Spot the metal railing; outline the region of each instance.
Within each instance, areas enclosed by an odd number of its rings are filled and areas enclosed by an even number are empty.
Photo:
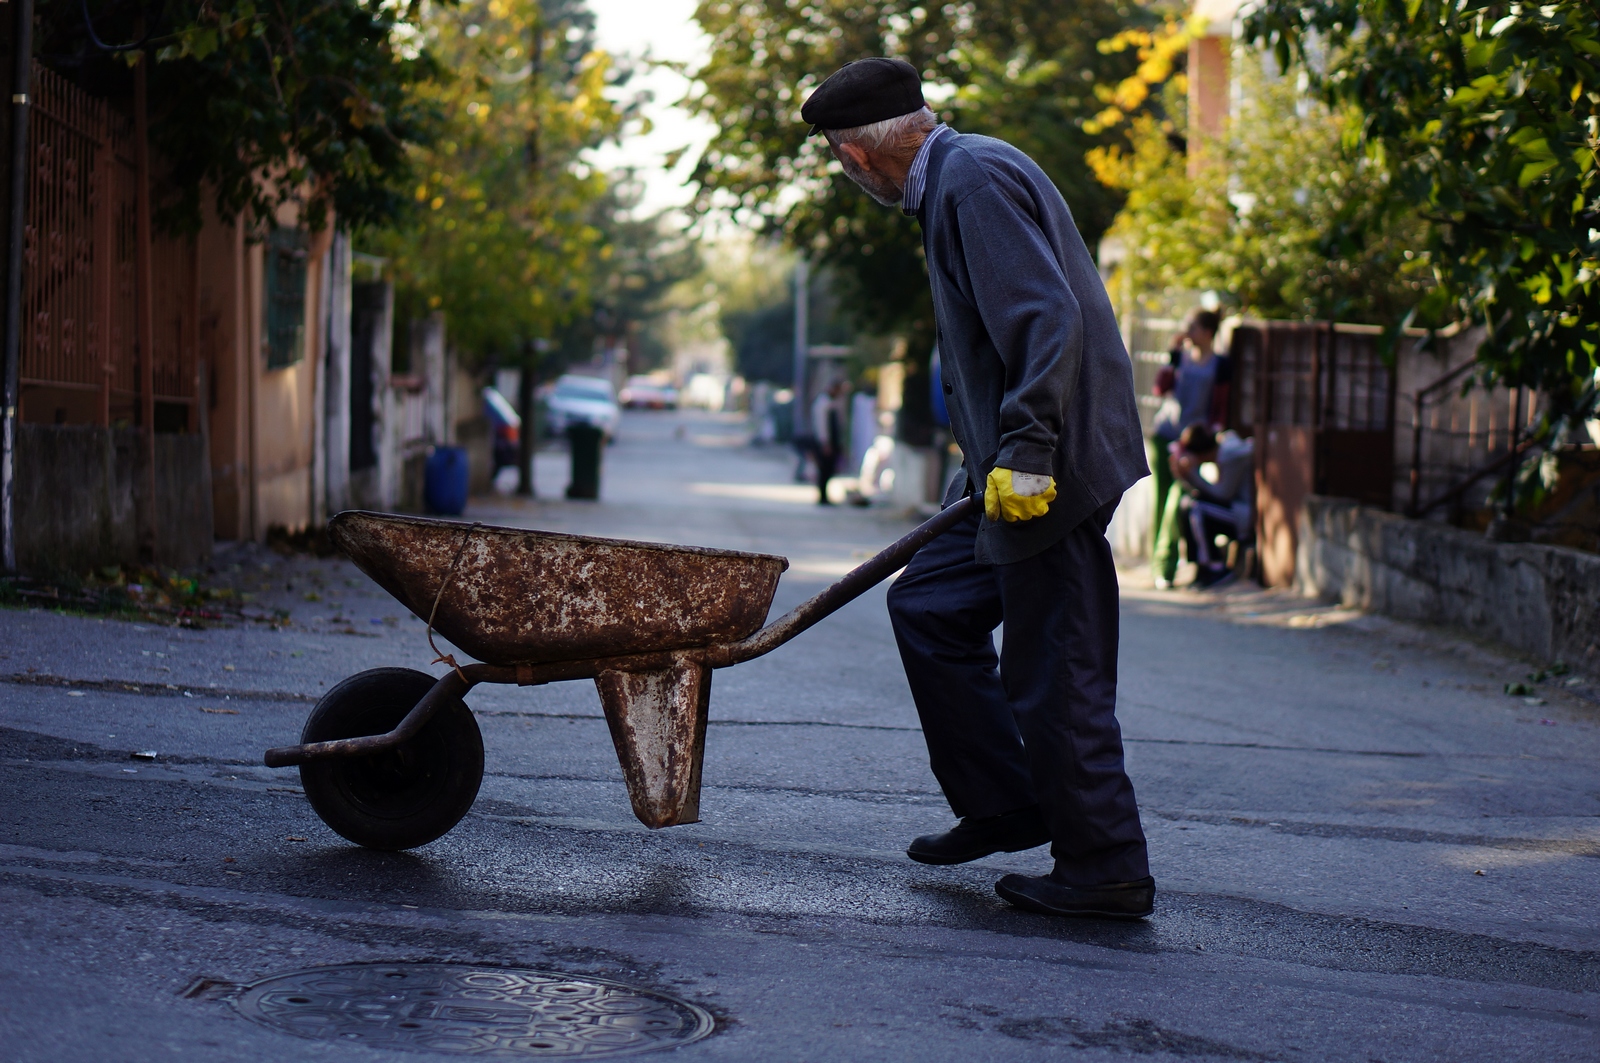
[[[1407,515],[1423,518],[1446,506],[1453,512],[1483,508],[1493,489],[1495,476],[1508,470],[1537,443],[1527,433],[1543,413],[1544,396],[1524,388],[1485,387],[1473,377],[1480,366],[1473,358],[1456,365],[1418,389],[1411,395],[1409,435],[1410,443]]]

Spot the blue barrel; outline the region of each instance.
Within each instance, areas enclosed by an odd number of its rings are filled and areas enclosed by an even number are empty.
[[[468,497],[469,475],[467,450],[458,446],[437,446],[429,453],[425,468],[424,499],[428,512],[441,515],[458,516],[464,512]]]

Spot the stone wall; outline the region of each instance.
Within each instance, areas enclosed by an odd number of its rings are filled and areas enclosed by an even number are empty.
[[[19,569],[35,575],[82,574],[94,568],[112,565],[135,566],[140,561],[138,516],[146,481],[138,433],[130,429],[112,429],[89,425],[18,424],[15,490],[15,521]],[[189,568],[210,557],[213,529],[209,459],[202,435],[156,435],[157,538],[155,559],[164,567]]]
[[[159,434],[155,435],[157,508],[156,513],[156,560],[162,566],[188,570],[210,561],[214,539],[213,497],[208,448],[205,437],[198,434]]]
[[[1555,546],[1501,543],[1441,523],[1408,519],[1343,500],[1312,496],[1301,510],[1296,582],[1302,593],[1409,620],[1446,625],[1505,643],[1543,662],[1563,661],[1592,672],[1600,669],[1600,556]]]

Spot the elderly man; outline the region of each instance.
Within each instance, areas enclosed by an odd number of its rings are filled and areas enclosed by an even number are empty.
[[[982,496],[984,512],[921,549],[889,592],[889,611],[936,775],[959,823],[948,832],[916,838],[907,855],[926,864],[955,864],[1050,843],[1055,867],[1047,876],[1003,876],[996,891],[1014,905],[1049,914],[1139,918],[1152,912],[1154,889],[1132,784],[1126,775],[1115,709],[1119,585],[1104,531],[1124,490],[1148,472],[1128,359],[1100,278],[1060,193],[1037,165],[1013,146],[942,126],[925,104],[917,71],[902,60],[868,58],[844,66],[815,90],[801,110],[813,133],[822,132],[847,175],[883,205],[897,205],[920,223],[935,309],[947,407],[966,464],[947,489],[946,505],[969,493]],[[1003,647],[997,657],[992,633],[1003,622]]]

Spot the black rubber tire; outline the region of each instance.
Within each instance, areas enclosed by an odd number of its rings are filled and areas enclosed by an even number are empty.
[[[481,733],[471,712],[459,698],[439,709],[415,738],[395,749],[365,756],[309,762],[300,766],[302,785],[310,804],[324,823],[347,840],[369,848],[394,851],[417,847],[443,836],[463,818],[473,804],[482,779],[484,760]],[[321,698],[308,718],[300,739],[306,743],[381,734],[392,730],[435,684],[435,677],[409,668],[378,668],[344,679]]]

